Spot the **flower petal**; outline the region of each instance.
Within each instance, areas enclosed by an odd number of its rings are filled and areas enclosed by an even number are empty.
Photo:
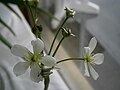
[[[38,38],[36,40],[32,40],[31,43],[32,44],[34,53],[37,54],[41,52],[44,48],[44,44],[43,41]]]
[[[94,80],[97,80],[99,76],[98,74],[90,64],[88,64],[88,65],[90,72],[90,73]]]
[[[39,66],[35,66],[35,65],[31,67],[30,76],[32,81],[36,82],[37,83],[38,83],[43,80],[43,78],[40,74],[41,72],[41,68],[40,70]]]
[[[13,69],[14,74],[17,76],[21,75],[25,73],[29,66],[29,63],[27,62],[20,62],[16,64]]]
[[[102,64],[104,61],[104,54],[100,53],[98,53],[93,56],[95,61],[93,62],[96,64]]]
[[[89,44],[90,52],[91,54],[95,48],[97,44],[97,41],[95,37],[94,37],[90,40]]]
[[[90,48],[88,47],[84,47],[85,54],[90,54]]]
[[[15,44],[17,45],[14,45],[11,49],[12,54],[13,54],[20,57],[25,58],[25,57],[29,57],[31,53],[26,47],[19,45]]]
[[[54,57],[50,56],[44,56],[41,61],[44,65],[49,66],[55,66],[56,64],[56,59]]]
[[[90,77],[89,71],[88,70],[88,66],[87,61],[84,61],[85,71],[84,75],[88,77]]]

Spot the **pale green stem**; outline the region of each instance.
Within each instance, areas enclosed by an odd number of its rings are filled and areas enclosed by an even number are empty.
[[[31,15],[34,26],[35,26],[35,21],[33,13],[31,8],[29,4],[28,5]]]
[[[55,50],[52,56],[54,57],[60,46],[62,42],[62,41],[66,38],[62,37]]]
[[[37,10],[38,2],[36,2],[34,3],[35,11],[34,13],[36,14],[34,14],[35,18],[34,17],[35,23],[36,24],[37,24],[36,19],[38,19]]]
[[[47,77],[44,77],[44,90],[48,90],[49,85],[50,81],[50,80],[49,76],[45,76]]]
[[[75,60],[79,61],[77,60],[86,60],[83,58],[68,58],[66,59],[61,60],[55,63],[57,63],[58,64],[62,62],[73,60],[74,61]]]
[[[65,19],[59,28],[54,38],[49,51],[48,55],[50,55],[54,44],[57,37],[61,29],[69,17],[66,17]]]

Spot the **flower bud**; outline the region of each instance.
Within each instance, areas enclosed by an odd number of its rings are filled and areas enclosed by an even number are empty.
[[[75,35],[71,33],[71,29],[67,28],[62,28],[62,33],[63,37],[75,36]]]
[[[73,17],[75,15],[75,11],[66,7],[65,9],[66,11],[66,17]]]

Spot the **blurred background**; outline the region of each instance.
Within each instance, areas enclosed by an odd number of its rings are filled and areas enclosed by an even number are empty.
[[[71,61],[66,63],[66,62],[60,65],[60,69],[61,68],[58,72],[61,78],[62,78],[69,90],[120,90],[120,84],[119,86],[120,80],[120,69],[119,71],[120,65],[120,35],[120,13],[119,8],[120,10],[119,0],[67,0],[40,0],[38,7],[42,8],[48,11],[52,14],[57,18],[60,20],[58,21],[56,20],[47,16],[42,13],[38,13],[39,20],[38,25],[42,25],[43,27],[42,40],[43,38],[45,45],[46,43],[46,52],[48,52],[51,42],[57,30],[64,19],[65,17],[65,13],[64,8],[67,7],[71,8],[76,11],[74,18],[69,19],[65,25],[64,26],[69,28],[73,31],[71,32],[77,36],[75,37],[71,37],[66,39],[62,44],[62,45],[58,51],[56,56],[58,60],[70,57],[81,57],[83,54],[83,47],[88,45],[89,41],[94,35],[98,41],[98,43],[94,53],[98,53],[99,52],[104,54],[105,55],[105,59],[103,64],[98,66],[97,65],[93,66],[98,73],[100,77],[96,81],[91,78],[84,77],[83,72],[84,74],[83,67],[83,63],[79,61]],[[33,24],[30,12],[27,8],[20,8],[21,11],[24,16],[28,22],[31,28],[32,26],[33,28]],[[56,45],[61,38],[61,35],[59,35],[56,43]],[[13,25],[13,21],[9,21],[12,22],[11,26],[15,26]],[[8,34],[4,33],[2,34],[6,35]],[[19,42],[18,40],[15,41]],[[13,41],[14,43],[14,38]]]

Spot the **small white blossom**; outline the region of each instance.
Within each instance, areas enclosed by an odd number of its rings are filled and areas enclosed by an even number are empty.
[[[85,51],[84,57],[85,61],[84,62],[85,70],[85,74],[83,75],[90,77],[90,73],[94,80],[96,80],[97,80],[97,79],[99,76],[97,72],[96,72],[92,66],[93,65],[97,64],[98,65],[103,63],[104,59],[104,55],[102,53],[98,53],[94,55],[92,53],[95,48],[97,44],[97,41],[95,37],[94,37],[90,40],[89,45],[88,47],[84,47]]]
[[[46,66],[51,67],[56,65],[56,61],[55,63],[56,59],[54,57],[46,55],[47,56],[42,56],[44,55],[40,52],[42,52],[44,48],[44,44],[43,41],[37,38],[36,40],[32,40],[31,43],[33,47],[33,52],[35,53],[30,52],[26,47],[19,45],[17,45],[17,44],[12,47],[11,50],[12,54],[13,54],[19,57],[23,58],[24,62],[20,62],[15,65],[13,69],[13,71],[17,77],[18,76],[24,74],[29,67],[31,68],[30,75],[32,81],[37,82],[42,81],[43,79],[43,77],[39,74],[41,73],[41,69],[40,66],[41,68],[41,63],[45,65]]]

